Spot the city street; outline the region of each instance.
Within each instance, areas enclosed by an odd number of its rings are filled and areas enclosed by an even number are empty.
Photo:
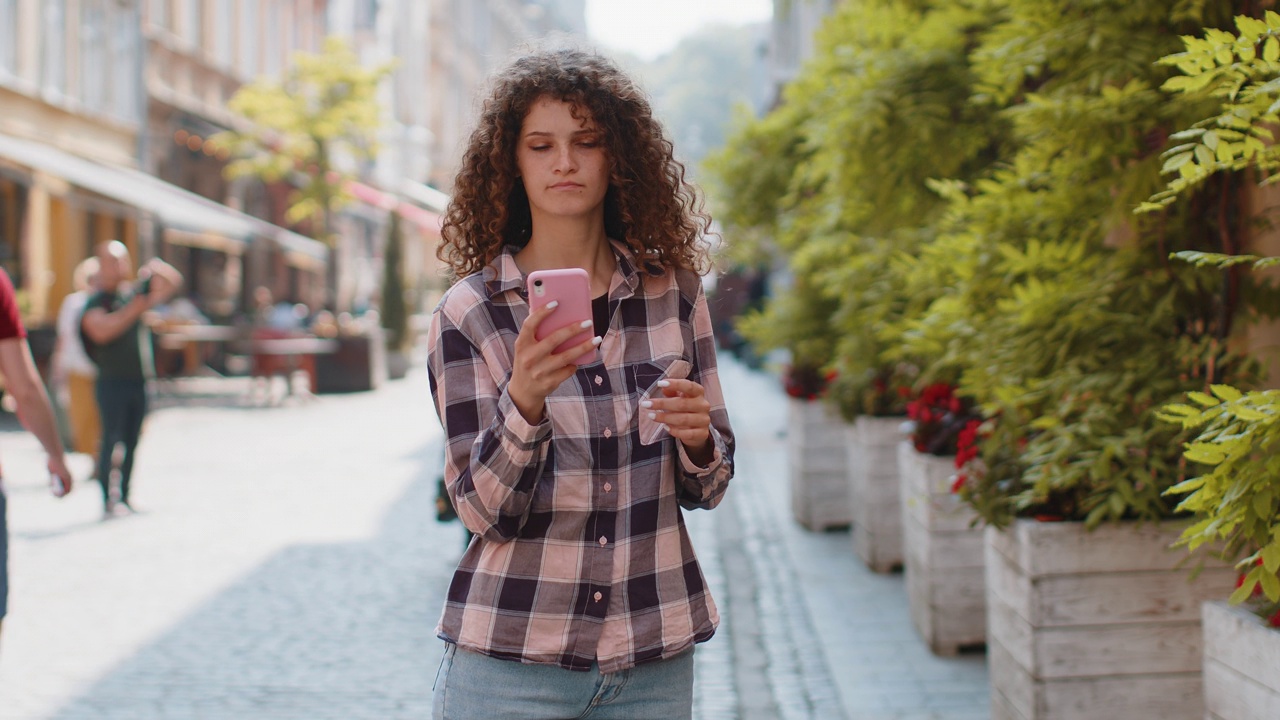
[[[167,395],[148,421],[139,455],[134,494],[140,515],[103,521],[97,484],[84,483],[62,501],[49,495],[36,442],[9,419],[0,431],[0,447],[9,495],[11,596],[0,646],[0,720],[376,720],[429,718],[432,684],[442,650],[433,630],[464,535],[459,524],[436,522],[433,502],[442,441],[423,370],[370,393],[286,399],[275,407],[245,406],[245,386],[231,380],[180,388],[191,395],[182,405]],[[808,533],[791,520],[787,503],[786,404],[777,380],[724,358],[721,366],[738,443],[737,477],[720,509],[687,515],[695,544],[724,619],[716,638],[698,647],[696,718],[717,719],[977,720],[988,717],[985,657],[933,658],[910,625],[901,575],[879,576],[867,571],[852,552],[848,533]]]

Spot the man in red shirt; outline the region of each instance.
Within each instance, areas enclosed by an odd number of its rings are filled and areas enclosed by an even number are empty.
[[[72,490],[72,476],[65,463],[64,451],[57,429],[52,409],[42,381],[36,369],[19,315],[14,288],[8,275],[0,269],[0,373],[3,377],[5,390],[16,401],[18,418],[27,429],[34,433],[48,455],[48,469],[55,484],[55,493],[61,496]],[[6,503],[2,479],[0,477],[0,625],[7,611],[7,593],[8,589]]]

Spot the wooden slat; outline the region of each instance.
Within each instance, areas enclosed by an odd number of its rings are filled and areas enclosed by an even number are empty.
[[[1266,627],[1261,618],[1243,609],[1230,606],[1223,602],[1209,602],[1202,606],[1204,627],[1206,663],[1212,661],[1276,694],[1280,694],[1280,631]],[[1268,717],[1272,719],[1280,718],[1280,710]]]
[[[1275,720],[1280,717],[1280,692],[1259,683],[1210,657],[1206,657],[1204,668],[1204,701],[1208,716],[1234,720]],[[1273,675],[1280,672],[1280,668],[1271,666],[1257,670],[1270,670]]]

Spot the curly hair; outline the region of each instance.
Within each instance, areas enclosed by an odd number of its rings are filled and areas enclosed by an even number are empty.
[[[604,205],[605,235],[626,244],[640,263],[667,268],[705,269],[708,253],[701,236],[710,231],[710,219],[694,186],[685,179],[685,166],[674,158],[673,149],[642,90],[608,59],[588,51],[562,48],[531,52],[518,58],[495,77],[465,151],[442,226],[442,239],[436,255],[460,278],[481,270],[502,253],[504,246],[525,247],[533,231],[529,201],[517,171],[516,148],[524,117],[539,98],[549,97],[572,104],[575,114],[585,113],[599,126],[612,170]]]

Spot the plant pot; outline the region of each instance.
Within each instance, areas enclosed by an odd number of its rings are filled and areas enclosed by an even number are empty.
[[[388,348],[386,351],[386,364],[387,380],[395,380],[402,379],[406,376],[411,364],[410,354],[400,350],[395,350]]]
[[[1003,532],[989,527],[985,531],[989,664],[993,720],[1074,720],[1086,718],[1158,718],[1162,720],[1196,720],[1203,717],[1201,604],[1233,587],[1236,571],[1222,563],[1210,562],[1193,581],[1184,548],[1171,548],[1185,524],[1161,523],[1104,525],[1091,532],[1078,522],[1046,523],[1020,519]]]
[[[850,524],[844,429],[847,425],[827,403],[788,398],[789,421],[788,440],[792,512],[797,521],[810,530],[819,531],[837,527],[846,527]]]
[[[940,457],[917,452],[908,440],[899,444],[898,458],[901,484],[905,584],[912,621],[920,635],[936,655],[952,656],[964,648],[982,646],[986,640],[986,617],[983,528],[973,524],[978,516],[950,490],[955,473],[954,456]]]
[[[903,550],[900,484],[897,454],[903,435],[901,428],[904,417],[887,418],[859,416],[847,432],[849,499],[853,526],[852,539],[854,551],[874,572],[889,572],[902,566]]]
[[[316,393],[341,393],[367,391],[378,388],[386,378],[386,364],[384,343],[380,332],[374,332],[369,335],[346,336],[338,338],[337,352],[316,356]]]
[[[1204,641],[1204,695],[1207,720],[1274,720],[1280,717],[1280,630],[1268,627],[1260,617],[1246,610],[1216,601],[1204,603],[1202,610]]]

